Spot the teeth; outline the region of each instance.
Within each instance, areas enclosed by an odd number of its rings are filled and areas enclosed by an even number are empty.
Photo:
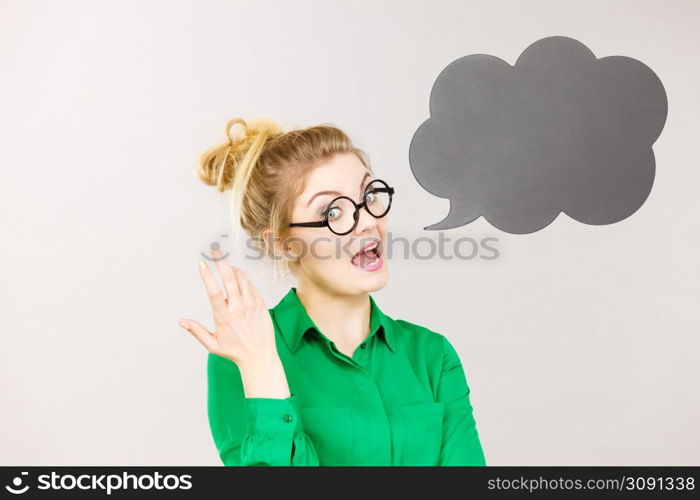
[[[353,258],[355,258],[361,255],[362,253],[367,252],[378,247],[378,242],[374,241],[376,242],[374,242],[354,255]]]

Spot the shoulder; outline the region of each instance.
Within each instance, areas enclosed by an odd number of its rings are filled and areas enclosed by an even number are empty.
[[[395,336],[400,342],[410,350],[424,353],[427,357],[434,358],[442,358],[456,353],[453,346],[445,335],[435,330],[423,325],[402,319],[391,319]]]
[[[444,336],[440,333],[426,326],[402,319],[392,319],[391,320],[393,328],[401,334],[404,337],[425,342],[435,342],[439,343]]]

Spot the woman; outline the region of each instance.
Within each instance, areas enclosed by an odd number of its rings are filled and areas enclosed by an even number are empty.
[[[200,260],[200,273],[213,309],[214,333],[190,318],[179,323],[208,349],[208,415],[213,438],[224,465],[322,466],[327,465],[486,465],[469,398],[470,392],[459,357],[447,338],[425,327],[385,315],[369,293],[385,287],[389,275],[383,255],[393,188],[375,177],[364,153],[353,145],[346,134],[329,124],[286,132],[272,121],[232,119],[226,127],[228,142],[205,152],[200,159],[199,177],[222,192],[230,188],[234,194],[234,218],[272,263],[278,275],[292,276],[297,284],[270,310],[241,269],[228,263],[218,249],[212,252],[225,289],[223,294],[207,264]],[[233,138],[230,127],[242,124],[242,134]]]

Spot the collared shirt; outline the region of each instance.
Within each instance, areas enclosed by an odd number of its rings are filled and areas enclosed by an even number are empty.
[[[209,353],[207,365],[208,391],[208,414],[211,432],[221,460],[227,466],[277,465],[282,466],[343,466],[486,465],[470,399],[470,391],[458,354],[446,337],[425,327],[388,316],[381,311],[370,293],[370,333],[351,356],[339,351],[331,340],[311,321],[293,286],[270,312],[274,325],[277,349],[287,378],[291,396],[286,398],[246,398],[237,364],[228,359]]]

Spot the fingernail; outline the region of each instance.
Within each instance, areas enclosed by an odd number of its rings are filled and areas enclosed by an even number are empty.
[[[182,328],[189,329],[189,324],[187,322],[183,321],[179,321],[178,323]]]
[[[207,268],[206,267],[206,263],[202,260],[200,258],[199,263],[199,265],[201,269]]]

